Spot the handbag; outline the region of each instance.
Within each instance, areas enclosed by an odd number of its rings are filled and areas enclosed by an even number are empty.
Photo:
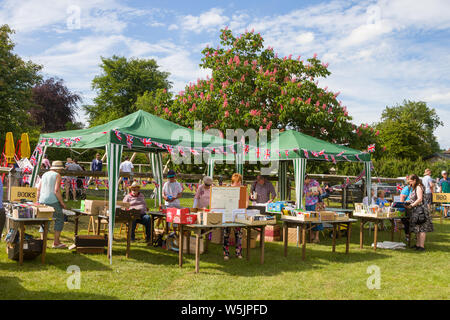
[[[413,223],[421,225],[419,224],[421,224],[425,223],[426,219],[426,211],[427,209],[425,205],[423,204],[420,205],[413,208],[412,217]]]

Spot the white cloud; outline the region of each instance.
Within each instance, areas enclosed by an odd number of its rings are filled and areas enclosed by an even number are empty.
[[[183,29],[197,33],[199,33],[206,30],[207,31],[217,30],[217,28],[225,25],[230,19],[226,16],[222,15],[224,9],[215,8],[214,8],[202,13],[198,16],[188,15],[181,18],[181,24]]]

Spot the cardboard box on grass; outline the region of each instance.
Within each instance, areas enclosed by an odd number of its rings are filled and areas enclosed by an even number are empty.
[[[195,254],[196,246],[196,237],[191,236],[190,239],[190,254]],[[204,240],[202,239],[200,239],[199,253],[202,254],[204,253]],[[183,253],[187,253],[187,237],[185,234],[183,240],[184,241],[183,246]]]

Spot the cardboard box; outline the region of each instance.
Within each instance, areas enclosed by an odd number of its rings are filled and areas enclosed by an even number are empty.
[[[211,233],[211,243],[218,244],[223,244],[223,229],[221,228],[214,228]]]
[[[323,221],[334,221],[335,219],[335,212],[331,211],[320,211],[320,220]]]
[[[107,204],[107,201],[105,200],[85,200],[85,212],[88,214],[94,215],[98,215],[103,212],[103,211]]]
[[[197,215],[195,214],[189,214],[183,213],[179,215],[177,213],[173,219],[173,223],[178,224],[195,224],[197,220]]]
[[[288,228],[288,243],[297,243],[297,228]],[[299,232],[299,242],[301,239],[301,229]]]
[[[203,214],[202,224],[205,225],[215,225],[222,224],[223,214],[220,212],[216,212],[210,211],[212,212],[207,212]]]
[[[196,246],[196,237],[192,237],[191,235],[190,240],[190,244],[189,248],[190,250],[190,254],[195,254]],[[204,253],[204,240],[202,239],[200,239],[199,253],[202,254]],[[187,236],[185,235],[183,239],[184,243],[183,244],[183,252],[186,253],[187,253]]]
[[[49,206],[33,206],[33,214],[34,218],[43,219],[52,219],[53,217],[54,211],[55,211],[53,207]]]
[[[251,239],[250,242],[250,249],[252,249],[256,247],[256,239]],[[245,241],[243,237],[241,247],[244,249],[248,248],[247,247],[247,242],[245,238]]]
[[[281,234],[281,229],[280,225],[267,225],[265,229],[265,237],[279,237]]]

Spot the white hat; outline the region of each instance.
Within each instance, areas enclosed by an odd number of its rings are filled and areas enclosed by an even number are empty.
[[[447,171],[443,170],[441,173],[441,175],[447,174]]]

